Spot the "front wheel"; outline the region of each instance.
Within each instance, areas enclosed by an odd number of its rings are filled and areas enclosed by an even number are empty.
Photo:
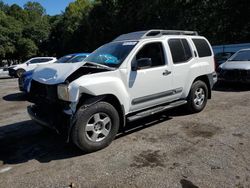
[[[99,150],[104,148],[108,146],[112,142],[116,135],[118,131],[119,127],[119,116],[117,110],[110,104],[106,102],[99,102],[87,108],[82,107],[77,111],[76,118],[76,122],[72,130],[72,139],[75,144],[82,150],[86,152],[91,152]]]
[[[205,107],[207,102],[208,94],[208,89],[206,83],[200,80],[193,82],[189,95],[187,99],[188,103],[187,102],[187,107],[190,113],[196,113],[202,111]]]

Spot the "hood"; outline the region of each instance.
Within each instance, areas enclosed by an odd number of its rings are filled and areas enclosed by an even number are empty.
[[[86,63],[84,62],[80,62],[78,63],[65,63],[63,64],[59,63],[49,64],[45,66],[37,67],[34,72],[33,75],[33,80],[38,81],[38,82],[50,85],[56,84],[64,82],[66,78],[78,69]]]
[[[226,61],[225,63],[221,64],[220,68],[225,69],[237,69],[250,70],[250,61]]]

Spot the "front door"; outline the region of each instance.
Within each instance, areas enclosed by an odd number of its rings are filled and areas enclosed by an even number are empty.
[[[130,97],[131,106],[130,111],[136,111],[170,101],[173,97],[172,88],[172,73],[171,66],[169,66],[166,60],[166,54],[162,42],[152,42],[144,45],[138,50],[136,54],[131,63],[140,59],[145,58],[151,58],[152,62],[151,66],[140,69],[136,71],[131,70],[128,81],[128,86]]]

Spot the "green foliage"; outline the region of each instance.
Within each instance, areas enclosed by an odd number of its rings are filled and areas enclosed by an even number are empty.
[[[24,38],[22,38],[17,41],[17,49],[19,56],[22,60],[29,58],[37,54],[37,51],[38,49],[35,43],[30,39]]]

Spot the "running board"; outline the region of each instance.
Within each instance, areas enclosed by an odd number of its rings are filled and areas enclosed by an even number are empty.
[[[129,122],[141,119],[148,116],[161,112],[167,110],[183,105],[187,103],[187,101],[185,100],[179,100],[181,101],[176,101],[163,106],[158,106],[154,108],[152,108],[148,110],[140,112],[134,115],[130,116],[127,118],[128,122]]]

